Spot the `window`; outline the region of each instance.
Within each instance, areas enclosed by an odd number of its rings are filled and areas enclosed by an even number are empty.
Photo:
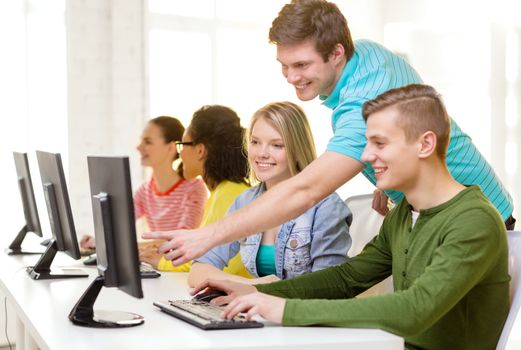
[[[16,181],[12,151],[23,151],[29,153],[33,184],[39,208],[45,208],[34,149],[38,149],[62,152],[64,160],[67,166],[66,71],[67,73],[64,16],[65,2],[52,0],[28,0],[26,1],[0,1],[0,41],[7,49],[2,51],[0,59],[0,92],[3,97],[0,106],[3,124],[0,130],[0,164],[4,165],[0,174],[0,183],[4,184],[3,198],[13,199],[0,201],[0,211],[23,216],[22,207]],[[44,210],[40,215],[44,229],[47,218]],[[11,209],[12,203],[17,203],[17,210]]]

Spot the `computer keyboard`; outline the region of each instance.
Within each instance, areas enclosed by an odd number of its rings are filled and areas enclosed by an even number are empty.
[[[139,266],[141,278],[143,279],[146,278],[157,278],[161,276],[161,274],[156,271],[153,267],[153,266],[147,263],[141,262]],[[86,265],[96,265],[97,263],[97,258],[96,254],[92,254],[82,262]]]
[[[223,319],[221,316],[223,308],[203,301],[189,300],[179,300],[169,301],[171,300],[164,302],[154,302],[153,304],[158,307],[164,312],[198,327],[205,330],[229,329],[246,328],[259,328],[265,326],[261,323],[256,321],[248,320],[242,315],[238,315],[234,319],[230,320]]]
[[[142,279],[145,278],[157,278],[161,276],[161,274],[156,271],[151,265],[141,262],[139,268],[140,266],[140,274]]]

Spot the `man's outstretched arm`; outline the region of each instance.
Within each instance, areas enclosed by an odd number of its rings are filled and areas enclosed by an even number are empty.
[[[169,240],[159,247],[159,252],[165,255],[165,259],[172,260],[174,265],[182,264],[202,255],[215,246],[237,240],[256,232],[260,232],[283,223],[300,215],[348,181],[363,169],[363,164],[354,159],[335,152],[325,152],[297,175],[279,184],[268,191],[251,204],[208,226],[193,230],[185,230],[161,232],[152,232],[144,234],[142,238]]]

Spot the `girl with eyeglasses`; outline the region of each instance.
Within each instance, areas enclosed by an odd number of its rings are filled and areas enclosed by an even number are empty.
[[[204,226],[222,218],[239,195],[250,187],[248,179],[248,163],[243,146],[244,128],[241,127],[239,118],[233,110],[220,104],[202,107],[194,113],[193,117],[182,138],[182,142],[176,142],[182,160],[184,176],[188,179],[201,177],[210,191],[210,196],[205,206],[204,215],[201,226]],[[165,260],[153,246],[145,251],[140,251],[140,258],[161,270],[174,271],[189,271],[192,264],[188,263],[177,267],[173,266],[170,260]],[[244,277],[250,277],[243,265],[239,255],[234,255],[225,271]]]

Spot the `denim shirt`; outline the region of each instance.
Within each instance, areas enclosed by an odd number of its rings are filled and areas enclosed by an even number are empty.
[[[349,234],[349,226],[352,220],[352,214],[345,204],[335,192],[300,216],[281,225],[275,241],[275,260],[276,274],[280,279],[291,278],[309,272],[320,270],[330,266],[341,264],[347,259],[347,253],[351,245],[351,238]],[[255,278],[259,277],[256,267],[256,260],[258,251],[262,238],[262,233],[257,233],[238,241],[216,247],[195,261],[212,265],[222,270],[239,251],[243,262],[249,273]],[[259,197],[265,190],[265,184],[261,184],[243,192],[235,201],[230,208],[228,214],[249,204]]]

